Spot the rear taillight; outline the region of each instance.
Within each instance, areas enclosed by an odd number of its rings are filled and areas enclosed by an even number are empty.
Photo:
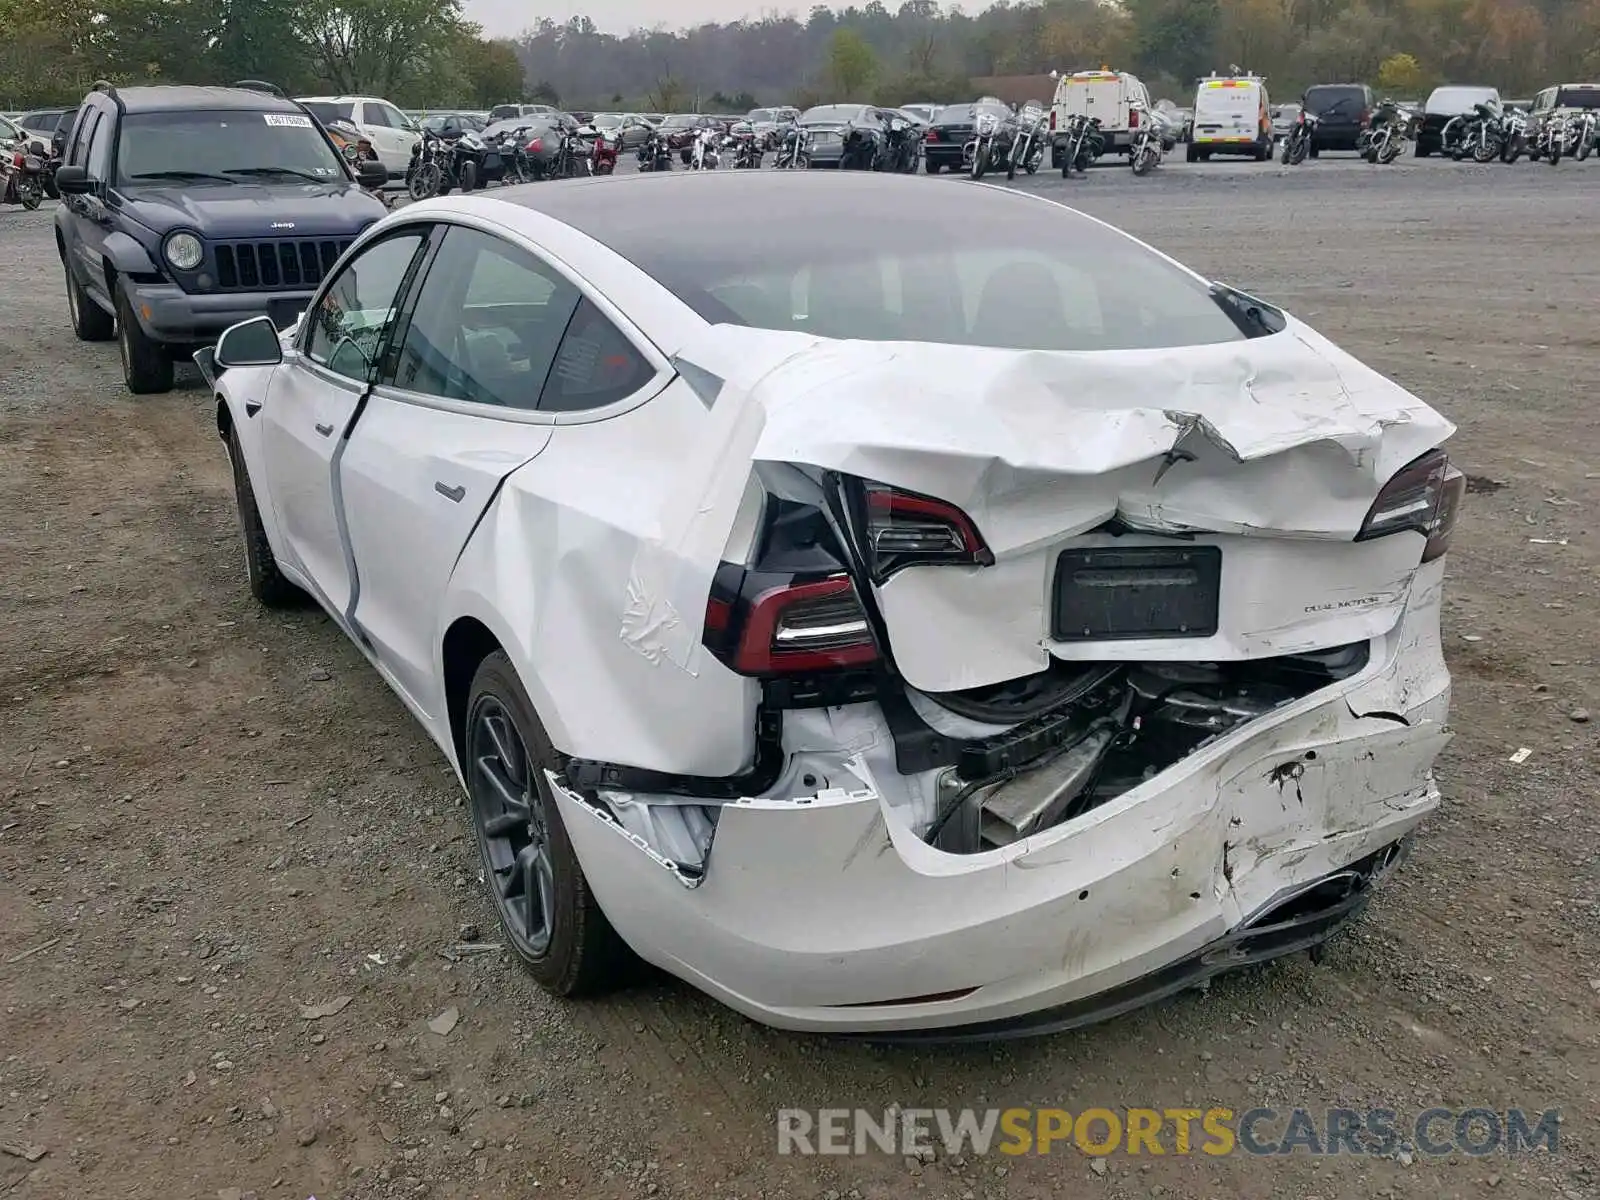
[[[935,129],[929,129],[924,137],[927,142],[935,142],[939,141],[939,132]]]
[[[1465,491],[1465,476],[1451,465],[1444,451],[1436,448],[1403,467],[1384,487],[1370,509],[1356,540],[1369,540],[1404,531],[1420,532],[1426,539],[1421,562],[1430,562],[1447,552]]]
[[[849,576],[841,573],[818,580],[774,584],[747,596],[725,592],[715,585],[707,604],[703,641],[719,658],[739,674],[764,677],[829,671],[869,664],[878,658],[878,650],[862,605]]]
[[[1130,130],[1138,128],[1139,124],[1139,114],[1137,110],[1130,110],[1128,118],[1128,126]]]
[[[535,138],[526,144],[526,151],[530,153],[538,153],[542,152],[543,146],[541,138]]]
[[[869,482],[865,484],[867,548],[873,581],[881,583],[900,570],[913,565],[992,565],[994,558],[972,520],[960,508],[945,501]]]

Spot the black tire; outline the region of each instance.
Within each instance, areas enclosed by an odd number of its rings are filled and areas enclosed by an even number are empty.
[[[43,177],[43,189],[47,197],[52,200],[60,200],[60,194],[55,182],[54,172],[50,172]]]
[[[141,395],[166,393],[172,389],[174,380],[174,362],[162,346],[148,338],[138,323],[125,294],[119,291],[117,298],[117,327],[119,347],[125,383],[131,393]]]
[[[924,169],[927,174],[934,175],[939,174],[942,168],[940,164],[928,159],[924,159]]]
[[[477,189],[478,180],[478,173],[476,164],[470,161],[464,161],[461,166],[459,172],[459,184],[463,195]]]
[[[230,428],[226,442],[233,473],[237,509],[244,548],[249,590],[256,601],[268,609],[286,609],[300,607],[308,600],[307,594],[281,574],[264,527],[248,470],[235,432]]]
[[[1431,157],[1432,153],[1432,149],[1424,145],[1420,140],[1415,144],[1414,151],[1414,156],[1418,158],[1424,158]]]
[[[1199,159],[1199,153],[1198,148],[1191,143],[1186,145],[1185,156],[1187,163],[1196,163]]]
[[[98,305],[79,285],[70,266],[64,264],[69,311],[75,335],[79,340],[89,342],[102,342],[111,340],[115,335],[115,318]]]
[[[469,799],[469,819],[506,942],[539,985],[559,997],[590,994],[612,988],[625,980],[632,964],[631,953],[612,927],[589,889],[543,772],[558,758],[507,655],[495,650],[480,663],[471,684],[464,725],[464,760]],[[531,920],[512,907],[524,902],[542,864],[543,871],[538,936],[529,935]],[[528,799],[525,807],[507,805],[487,775],[498,772]],[[508,898],[506,892],[517,885],[525,890]]]

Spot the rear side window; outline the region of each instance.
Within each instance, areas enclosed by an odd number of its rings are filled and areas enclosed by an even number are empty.
[[[70,148],[67,161],[72,165],[87,167],[88,149],[96,128],[103,118],[102,111],[96,108],[89,110],[77,127],[77,135]]]
[[[365,124],[376,127],[396,127],[386,106],[374,103],[365,103],[363,107],[363,119]]]
[[[566,330],[538,405],[542,411],[567,412],[588,410],[612,404],[634,394],[650,380],[655,370],[623,334],[588,298],[582,299]]]
[[[1583,87],[1579,88],[1561,88],[1555,98],[1555,107],[1590,109],[1600,108],[1600,87]]]
[[[335,120],[355,121],[354,104],[316,101],[302,103],[303,107],[322,124],[326,125]]]

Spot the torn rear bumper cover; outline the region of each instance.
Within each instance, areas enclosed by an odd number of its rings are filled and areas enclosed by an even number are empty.
[[[1251,926],[1289,894],[1356,868],[1405,840],[1440,801],[1431,766],[1446,742],[1449,683],[1437,637],[1442,563],[1422,567],[1401,624],[1374,643],[1363,671],[1237,727],[1119,797],[1067,822],[995,850],[952,856],[918,838],[907,818],[903,791],[915,781],[896,772],[887,728],[854,730],[850,781],[794,798],[748,798],[721,805],[705,862],[685,871],[599,804],[550,777],[569,835],[607,917],[641,956],[762,1022],[789,1029],[886,1035],[932,1030],[993,1037],[1003,1028],[1043,1031],[1112,1014],[1234,965],[1290,951],[1319,939],[1360,905],[1335,906],[1328,922],[1298,921],[1280,937]],[[1231,945],[1245,957],[1214,956]]]

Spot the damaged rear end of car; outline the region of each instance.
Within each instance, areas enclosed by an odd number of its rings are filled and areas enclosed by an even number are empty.
[[[703,779],[580,757],[547,776],[586,875],[607,916],[636,952],[757,1019],[782,1027],[894,1037],[995,1037],[1063,1028],[1113,1015],[1238,965],[1317,945],[1359,911],[1439,798],[1431,767],[1447,739],[1449,684],[1437,633],[1444,560],[1464,487],[1441,447],[1453,428],[1433,410],[1276,309],[1227,288],[1210,297],[1245,336],[1179,350],[1019,351],[832,340],[717,326],[678,355],[680,378],[709,408],[710,433],[632,568],[621,636],[659,670],[731,672],[750,681],[752,754],[738,775]]]

